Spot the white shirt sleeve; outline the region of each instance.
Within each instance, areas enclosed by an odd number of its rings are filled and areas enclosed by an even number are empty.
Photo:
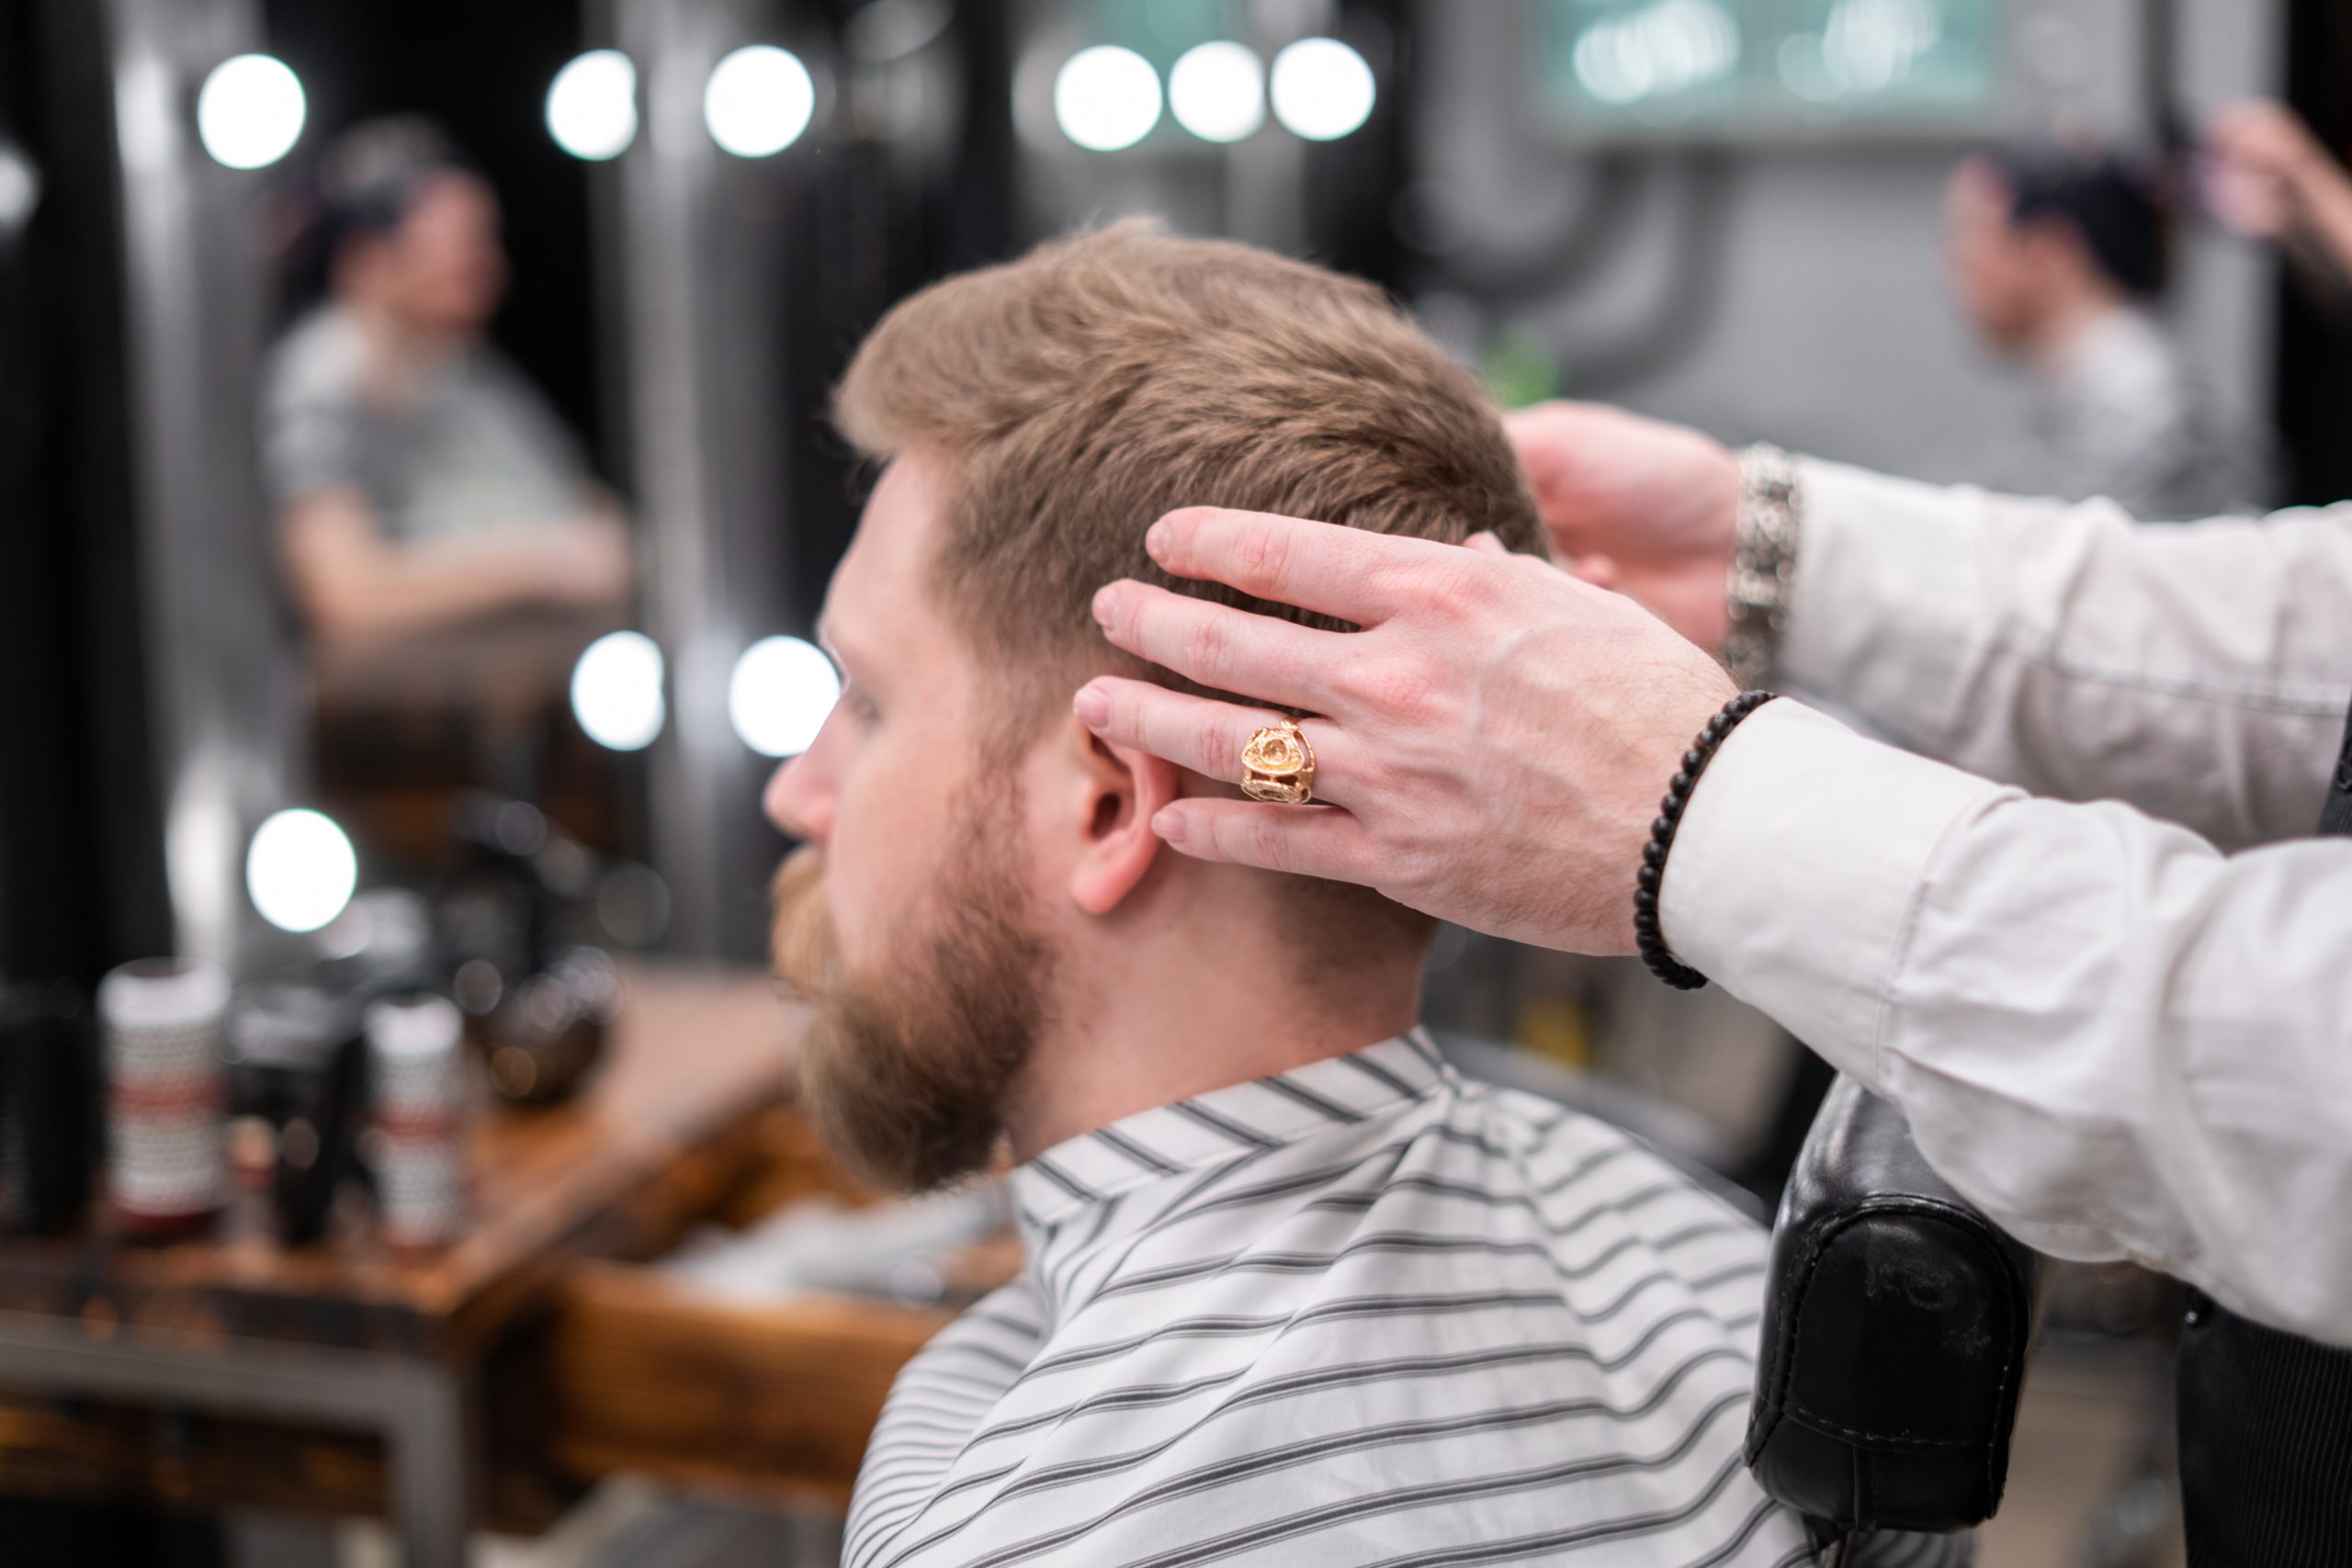
[[[1849,706],[1949,766],[1871,741],[1792,702],[1770,704],[1733,735],[1692,798],[1669,863],[1660,916],[1669,947],[1905,1110],[1929,1163],[2007,1229],[2052,1254],[2085,1259],[2132,1258],[2197,1284],[2249,1317],[2352,1345],[2352,842],[2312,840],[2352,691],[2352,509],[2165,528],[2138,526],[2106,503],[2073,506],[1940,490],[1812,462],[1804,468],[1806,513],[1781,674]],[[2303,840],[2232,857],[2220,847]]]
[[[1931,757],[2058,799],[2120,798],[2228,848],[2310,834],[2315,825],[2352,691],[2352,507],[2188,525],[2139,525],[2106,502],[2076,506],[1929,487],[1810,460],[1802,467],[1804,518],[1780,671],[1784,680],[1841,704]]]
[[[2196,1284],[2245,1315],[2336,1344],[2352,1345],[2352,842],[2315,840],[2227,857],[2196,835],[2120,805],[2042,801],[1861,737],[1785,699],[1758,711],[1727,740],[1691,798],[1668,866],[1661,924],[1675,954],[1776,1019],[1838,1066],[1904,1107],[1928,1163],[2005,1228],[2043,1251],[2077,1259],[2132,1258]]]

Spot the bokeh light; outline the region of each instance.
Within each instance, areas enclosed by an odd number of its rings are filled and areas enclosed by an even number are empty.
[[[40,202],[42,184],[39,170],[16,144],[0,136],[0,243],[9,239],[28,221]]]
[[[582,53],[566,64],[553,80],[547,96],[544,117],[551,137],[568,154],[587,161],[605,161],[622,154],[633,141],[639,127],[636,69],[628,55],[616,50],[604,49]]]
[[[840,677],[827,656],[811,643],[793,637],[771,637],[753,643],[738,660],[729,681],[728,710],[738,737],[754,751],[771,758],[797,756],[811,745],[841,694]]]
[[[315,810],[298,808],[279,811],[264,821],[250,841],[246,860],[247,890],[254,907],[272,926],[299,934],[320,930],[334,921],[350,902],[357,883],[357,863],[350,839],[333,819]]]
[[[1228,143],[1245,139],[1259,130],[1265,118],[1265,72],[1259,56],[1245,45],[1224,39],[1202,44],[1182,54],[1170,72],[1168,87],[1169,107],[1178,122],[1193,134],[1211,142]]]
[[[218,163],[234,170],[262,169],[282,159],[299,141],[308,111],[300,78],[284,62],[265,54],[243,54],[223,61],[211,71],[200,88],[196,107],[198,136],[208,153]]]
[[[1271,79],[1272,110],[1283,125],[1306,141],[1332,141],[1352,133],[1367,121],[1377,99],[1374,73],[1361,54],[1345,43],[1332,38],[1309,38],[1286,46],[1274,59]]]
[[[1162,114],[1162,91],[1157,72],[1141,55],[1117,46],[1099,46],[1080,51],[1063,64],[1055,81],[1054,104],[1057,123],[1072,142],[1093,152],[1114,152],[1136,144],[1153,130]]]
[[[649,637],[635,631],[616,631],[595,639],[576,661],[571,683],[571,698],[574,715],[584,733],[609,750],[630,751],[645,749],[658,738],[666,720],[665,666],[662,649]]]
[[[726,152],[743,158],[762,158],[776,154],[795,143],[808,129],[815,109],[815,85],[808,70],[795,54],[775,46],[755,45],[735,50],[718,62],[708,77],[704,96],[705,124],[714,141]]]
[[[1717,0],[1658,0],[1643,9],[1596,23],[1578,39],[1572,60],[1578,82],[1595,99],[1609,105],[1630,105],[1647,98],[1667,97],[1727,80],[1739,62],[1742,45],[1736,20]]]

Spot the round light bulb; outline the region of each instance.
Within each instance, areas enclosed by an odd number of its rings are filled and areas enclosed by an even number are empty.
[[[714,141],[725,152],[747,159],[771,156],[794,144],[808,129],[815,109],[815,86],[809,73],[798,57],[775,46],[755,45],[735,50],[718,62],[707,80],[704,99],[705,124]]]
[[[42,187],[40,172],[17,146],[0,136],[0,243],[10,239],[28,222],[40,204]]]
[[[841,681],[830,659],[814,645],[795,637],[771,637],[753,643],[738,660],[729,681],[729,707],[731,723],[740,739],[755,752],[773,758],[797,756],[812,744],[841,694]]]
[[[573,713],[584,733],[602,746],[623,752],[642,750],[659,738],[666,718],[663,656],[659,646],[642,633],[618,630],[597,638],[579,656],[570,685]]]
[[[1160,119],[1163,95],[1157,72],[1142,56],[1124,48],[1105,45],[1081,50],[1063,64],[1055,80],[1054,105],[1057,125],[1073,143],[1091,151],[1112,152],[1133,145],[1148,134]]]
[[[620,155],[632,143],[639,127],[636,70],[629,57],[617,50],[605,49],[585,52],[567,63],[555,76],[546,98],[545,118],[548,131],[560,147],[574,157],[589,161],[605,161]]]
[[[251,840],[246,859],[247,891],[255,908],[271,925],[290,932],[310,932],[331,924],[349,904],[357,884],[357,860],[349,838],[333,819],[315,810],[300,808],[279,811],[265,820]]]
[[[1170,108],[1180,124],[1202,140],[1222,143],[1237,142],[1253,134],[1262,125],[1265,113],[1265,73],[1259,56],[1245,45],[1228,40],[1200,44],[1180,58],[1170,73],[1168,92]]]
[[[1310,38],[1292,43],[1276,55],[1270,80],[1273,113],[1287,129],[1306,141],[1330,141],[1344,137],[1362,127],[1370,117],[1377,97],[1374,73],[1359,52],[1345,43],[1332,38]]]
[[[285,156],[299,140],[307,116],[304,92],[294,72],[276,57],[245,53],[222,62],[210,72],[200,88],[196,107],[198,136],[208,153],[218,163],[232,169],[249,170],[266,167]]]

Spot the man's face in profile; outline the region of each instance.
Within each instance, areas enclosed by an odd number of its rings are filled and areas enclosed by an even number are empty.
[[[451,170],[434,174],[422,181],[393,230],[358,243],[356,253],[345,258],[340,274],[344,289],[385,309],[412,330],[458,340],[475,339],[487,328],[504,294],[508,272],[497,198],[486,182],[471,175]]]
[[[2013,194],[1998,169],[1983,159],[1970,158],[1957,166],[1948,182],[1945,201],[1947,271],[1951,287],[1964,317],[1986,344],[2002,353],[2015,352],[2029,340],[2034,324],[2032,260],[2012,216]]]
[[[1043,924],[1021,780],[1023,749],[1002,733],[976,652],[937,605],[927,577],[939,520],[932,473],[918,460],[902,457],[884,472],[829,592],[821,631],[844,673],[844,694],[808,751],[780,767],[766,793],[765,811],[780,829],[804,840],[776,876],[774,945],[778,975],[816,1010],[799,1057],[802,1101],[835,1149],[886,1188],[922,1191],[984,1168],[993,1153],[1007,1097],[1026,1064],[1044,1020],[1052,949]]]

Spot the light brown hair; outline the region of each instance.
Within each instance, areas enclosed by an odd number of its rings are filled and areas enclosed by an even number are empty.
[[[1017,261],[946,279],[897,305],[863,344],[834,395],[834,423],[862,457],[877,463],[913,448],[943,465],[946,531],[933,570],[942,604],[982,650],[1003,657],[1033,722],[1063,707],[1084,675],[1109,670],[1183,684],[1109,648],[1091,616],[1092,594],[1122,576],[1318,626],[1341,623],[1161,573],[1143,549],[1145,531],[1163,513],[1185,506],[1238,507],[1454,543],[1491,529],[1514,551],[1544,548],[1534,504],[1492,403],[1476,378],[1452,361],[1373,285],[1236,243],[1174,238],[1151,221],[1131,220],[1046,243]],[[1326,888],[1328,896],[1402,914],[1373,894]]]

